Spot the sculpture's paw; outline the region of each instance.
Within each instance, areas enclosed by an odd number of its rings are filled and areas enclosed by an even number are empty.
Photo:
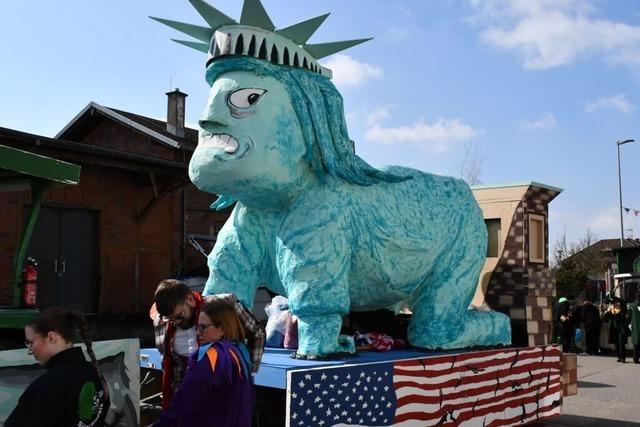
[[[352,337],[338,334],[342,323],[342,317],[337,314],[329,314],[331,315],[311,316],[298,316],[298,329],[299,337],[297,354],[306,356],[307,359],[314,358],[323,357],[327,355],[339,353],[355,353],[355,344]]]
[[[409,341],[413,346],[433,351],[446,350],[495,347],[500,345],[507,346],[511,344],[511,329],[509,317],[496,311],[480,311],[470,310],[465,313],[461,328],[451,329],[444,324],[439,329],[424,328],[421,324],[413,325],[409,332]]]
[[[448,345],[447,348],[492,347],[502,345],[506,346],[511,344],[511,329],[509,317],[502,313],[491,311],[486,312],[469,310],[467,313],[465,324],[462,334]]]
[[[298,359],[313,360],[323,360],[340,359],[356,353],[355,348],[355,344],[353,337],[345,335],[339,335],[336,340],[328,343],[320,340],[313,340],[315,339],[305,340],[300,336],[298,351],[291,356]]]

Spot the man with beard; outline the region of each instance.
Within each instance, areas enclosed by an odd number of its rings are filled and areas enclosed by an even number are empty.
[[[162,366],[162,407],[167,408],[175,391],[182,381],[186,370],[188,357],[190,353],[197,349],[197,341],[195,323],[199,315],[203,302],[201,295],[197,292],[193,292],[183,281],[168,279],[161,281],[156,290],[154,297],[155,302],[151,308],[150,315],[154,324],[156,346],[163,355]]]

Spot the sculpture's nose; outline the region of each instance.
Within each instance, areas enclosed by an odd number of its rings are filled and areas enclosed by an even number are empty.
[[[219,132],[221,127],[225,127],[228,125],[224,121],[224,106],[223,101],[220,96],[213,96],[208,102],[201,114],[198,123],[201,129],[206,132],[213,133]]]
[[[215,133],[216,129],[220,129],[219,128],[224,126],[225,125],[216,120],[208,119],[200,119],[198,123],[200,128],[204,131],[207,132],[211,133]]]

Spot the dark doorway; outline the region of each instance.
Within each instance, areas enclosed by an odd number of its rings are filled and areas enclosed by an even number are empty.
[[[38,263],[38,284],[37,305],[41,308],[57,305],[77,309],[86,313],[97,312],[98,295],[97,254],[97,212],[92,210],[64,208],[42,207],[28,250],[28,256],[34,257]]]

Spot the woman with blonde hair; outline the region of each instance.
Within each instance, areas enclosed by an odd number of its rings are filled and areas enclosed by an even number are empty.
[[[209,296],[202,308],[195,327],[200,348],[190,356],[186,373],[169,406],[154,425],[158,427],[169,426],[190,426],[194,424],[221,427],[250,427],[255,403],[255,394],[253,383],[251,357],[245,343],[246,335],[248,331],[245,326],[248,315],[255,322],[255,318],[247,310],[238,310],[239,302],[234,296],[225,294],[220,296]]]
[[[109,406],[109,397],[108,388],[98,369],[90,337],[88,324],[82,314],[59,307],[50,307],[37,314],[27,322],[25,329],[26,345],[29,353],[42,365],[46,366],[46,372],[31,383],[20,398],[18,404],[5,422],[5,427],[40,426],[103,426]],[[81,348],[73,346],[73,339],[77,330],[85,344],[91,363],[87,361]]]

